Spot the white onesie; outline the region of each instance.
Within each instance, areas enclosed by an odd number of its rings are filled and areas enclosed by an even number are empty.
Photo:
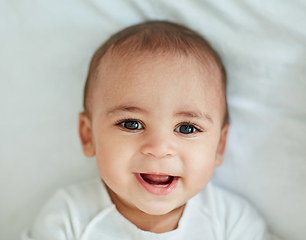
[[[203,190],[187,202],[184,212],[181,218],[177,229],[169,232],[159,234],[145,231],[138,228],[122,216],[111,201],[107,191],[101,179],[95,179],[63,190],[59,190],[49,201],[42,210],[35,221],[33,228],[22,235],[22,240],[113,240],[133,240],[142,239],[149,240],[153,239],[166,240],[194,240],[198,239],[207,240],[259,240],[268,239],[265,223],[256,212],[246,201],[235,195],[209,183]]]

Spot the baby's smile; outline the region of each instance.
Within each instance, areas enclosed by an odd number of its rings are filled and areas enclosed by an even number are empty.
[[[138,181],[141,185],[143,187],[149,192],[156,195],[167,195],[171,193],[171,192],[175,190],[179,177],[177,176],[173,176],[165,174],[147,173],[135,173],[135,175]]]

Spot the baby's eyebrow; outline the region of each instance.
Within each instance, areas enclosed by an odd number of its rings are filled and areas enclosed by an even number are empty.
[[[118,112],[139,112],[144,113],[148,112],[146,110],[135,106],[122,105],[109,109],[106,113],[107,115],[116,114]]]
[[[182,116],[191,118],[195,118],[202,119],[207,121],[207,120],[211,123],[213,123],[212,118],[207,113],[203,113],[198,111],[193,111],[189,110],[187,111],[182,111],[175,113],[175,116]]]
[[[181,116],[191,118],[195,118],[204,120],[213,123],[212,118],[207,113],[203,113],[199,111],[185,110],[187,111],[180,111],[174,114],[175,117]],[[135,106],[125,105],[121,105],[112,108],[107,111],[106,114],[109,115],[115,114],[119,112],[133,112],[144,113],[148,113],[148,111],[142,108]]]

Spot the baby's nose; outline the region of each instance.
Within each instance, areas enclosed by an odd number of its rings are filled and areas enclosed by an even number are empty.
[[[146,138],[141,147],[141,153],[147,156],[152,156],[156,158],[160,158],[171,157],[175,155],[176,150],[173,137],[165,134],[163,135],[152,134]]]

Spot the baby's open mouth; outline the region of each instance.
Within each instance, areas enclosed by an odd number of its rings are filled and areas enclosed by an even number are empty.
[[[174,177],[169,175],[149,174],[141,173],[140,175],[144,181],[152,185],[165,185],[165,186],[169,185],[173,181]]]
[[[162,196],[167,195],[174,191],[180,178],[179,176],[173,176],[162,173],[159,174],[155,173],[135,173],[136,178],[137,178],[140,185],[150,193],[155,195]]]

